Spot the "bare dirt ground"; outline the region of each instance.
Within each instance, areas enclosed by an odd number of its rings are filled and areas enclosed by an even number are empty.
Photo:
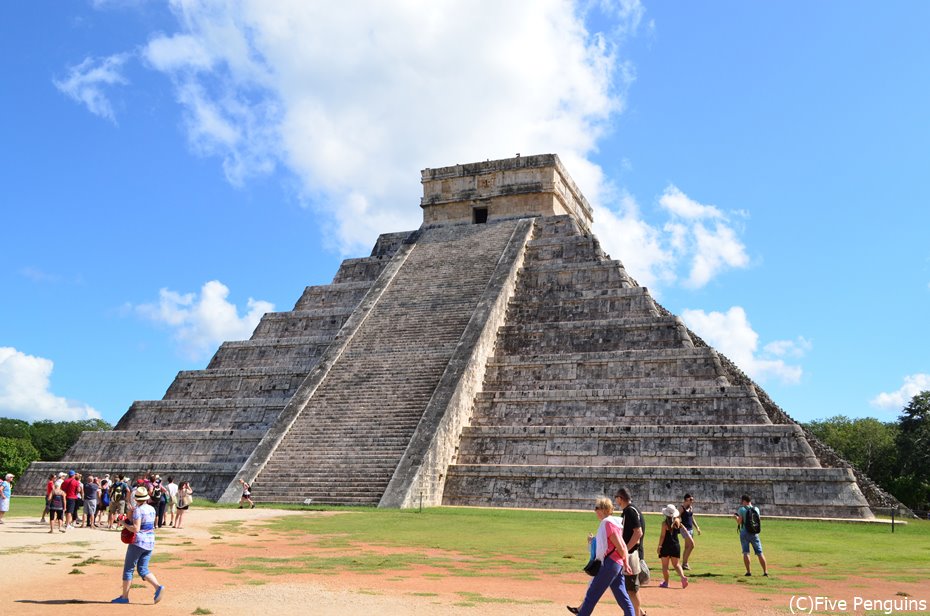
[[[29,615],[142,614],[156,609],[161,614],[275,615],[306,614],[317,616],[394,615],[453,616],[463,615],[566,614],[565,604],[578,605],[589,580],[583,573],[534,579],[459,576],[449,570],[437,571],[425,566],[370,572],[283,573],[250,568],[243,572],[229,571],[254,556],[281,558],[319,549],[330,557],[342,551],[346,558],[359,557],[354,546],[314,546],[315,539],[256,532],[262,519],[291,515],[332,515],[326,513],[281,511],[261,508],[253,510],[191,510],[182,530],[167,528],[158,531],[156,553],[163,560],[150,567],[167,589],[163,600],[153,609],[151,588],[135,579],[129,605],[109,605],[109,601],[120,593],[121,564],[126,549],[115,532],[82,528],[48,534],[48,528],[31,519],[9,518],[0,527],[0,614]],[[928,598],[927,584],[849,577],[835,580],[823,579],[823,572],[811,572],[815,586],[793,590],[719,581],[695,575],[686,591],[673,581],[671,589],[658,589],[656,580],[640,592],[648,616],[708,614],[790,614],[792,593],[819,595],[849,602],[849,610],[823,610],[819,613],[850,613],[854,596],[884,599]],[[217,523],[245,520],[245,529],[220,539],[213,533]],[[621,614],[608,593],[595,611],[596,615]],[[373,547],[370,555],[404,551]]]

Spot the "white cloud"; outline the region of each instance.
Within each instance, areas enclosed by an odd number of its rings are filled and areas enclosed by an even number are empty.
[[[49,359],[25,354],[12,347],[0,347],[0,415],[32,421],[48,419],[59,421],[67,421],[100,418],[100,414],[91,406],[55,395],[50,390],[50,379],[54,365]]]
[[[715,311],[707,313],[702,310],[683,310],[681,317],[688,327],[713,347],[725,355],[752,378],[762,383],[771,377],[788,384],[798,383],[802,375],[802,367],[789,364],[781,357],[787,356],[800,358],[812,347],[811,343],[802,336],[793,341],[775,341],[767,344],[760,353],[758,349],[759,337],[752,327],[743,308],[739,306],[734,306],[724,313]]]
[[[101,59],[87,58],[79,64],[69,68],[67,77],[60,80],[52,80],[56,88],[76,101],[83,104],[94,114],[116,123],[115,115],[110,101],[105,92],[105,86],[123,85],[128,82],[121,72],[126,61],[130,55],[126,53],[120,53]]]
[[[134,306],[137,313],[153,321],[167,325],[171,328],[183,354],[192,359],[200,359],[213,352],[222,341],[248,339],[264,313],[274,311],[274,305],[266,301],[247,299],[247,313],[240,317],[236,305],[228,301],[229,288],[215,279],[204,284],[199,295],[192,293],[183,294],[167,289],[160,289],[158,303]]]
[[[591,158],[614,117],[623,111],[627,90],[636,79],[635,66],[621,55],[621,45],[643,28],[645,11],[641,1],[540,0],[531,4],[485,0],[453,4],[415,0],[404,3],[349,3],[338,10],[297,0],[269,3],[256,0],[170,1],[177,31],[153,33],[140,52],[147,66],[169,76],[183,112],[187,136],[195,153],[221,158],[225,175],[234,186],[282,167],[296,176],[303,200],[321,211],[325,236],[343,256],[367,251],[379,232],[417,228],[420,223],[418,169],[531,153],[557,152],[595,209],[595,229],[606,249],[623,260],[631,274],[647,286],[679,284],[699,288],[727,269],[748,266],[746,250],[725,214],[715,206],[701,204],[670,185],[657,201],[669,224],[649,224],[639,212],[634,199],[612,185]],[[600,32],[587,29],[596,20]]]
[[[895,411],[900,411],[909,403],[914,396],[923,391],[930,390],[930,374],[922,373],[918,373],[904,377],[904,384],[898,390],[891,392],[884,392],[879,394],[869,402],[874,407]]]
[[[619,58],[614,37],[586,31],[582,9],[561,0],[541,0],[531,5],[486,0],[459,4],[427,2],[346,4],[338,10],[296,0],[192,3],[177,1],[170,3],[179,23],[179,32],[153,36],[143,51],[149,65],[171,76],[187,118],[188,134],[198,152],[222,157],[227,176],[234,184],[283,164],[300,179],[306,199],[330,215],[335,246],[345,254],[368,249],[378,232],[415,228],[420,224],[418,169],[530,153],[557,152],[587,192],[598,189],[585,182],[601,172],[587,161],[611,116],[622,109],[624,90],[633,78],[633,67]],[[609,34],[635,31],[642,18],[642,3],[632,0],[609,5]]]
[[[690,288],[700,288],[727,269],[748,267],[749,261],[745,246],[725,213],[715,206],[702,204],[692,199],[674,185],[668,186],[658,200],[661,209],[669,218],[661,227],[652,225],[644,220],[634,199],[629,194],[622,194],[617,198],[611,197],[611,186],[600,186],[596,194],[608,201],[618,203],[613,209],[595,205],[594,228],[606,250],[620,257],[628,271],[644,286],[666,285],[678,282]],[[745,210],[734,213],[741,218],[746,216]]]

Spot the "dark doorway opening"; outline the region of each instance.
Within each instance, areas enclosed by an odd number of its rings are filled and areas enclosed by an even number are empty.
[[[488,207],[477,207],[473,209],[473,224],[482,224],[487,223],[488,217]]]

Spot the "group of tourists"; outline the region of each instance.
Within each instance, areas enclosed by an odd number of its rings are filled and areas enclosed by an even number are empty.
[[[649,577],[644,555],[645,522],[643,516],[634,505],[628,488],[620,488],[612,501],[606,497],[597,498],[594,509],[599,522],[597,532],[588,536],[591,560],[584,569],[593,577],[580,607],[566,606],[570,613],[589,616],[608,587],[626,616],[647,616],[641,607],[639,594],[641,583]],[[662,508],[663,518],[659,532],[656,553],[662,564],[662,581],[658,588],[669,588],[670,566],[678,574],[682,590],[690,585],[685,572],[690,570],[689,559],[695,547],[695,536],[702,534],[693,511],[694,497],[685,493],[681,506],[670,504]],[[763,571],[763,576],[768,576],[767,565],[759,538],[761,524],[759,511],[748,494],[743,494],[739,508],[735,514],[747,576],[751,576],[750,545],[756,554]],[[681,538],[686,546],[682,552]]]
[[[178,486],[170,476],[165,483],[158,474],[145,474],[134,481],[127,475],[84,476],[80,473],[72,471],[51,474],[46,482],[45,505],[40,521],[43,525],[48,517],[49,533],[54,533],[56,529],[63,533],[75,528],[121,530],[121,521],[137,506],[136,487],[146,488],[146,500],[155,512],[155,526],[160,528],[166,525],[178,529],[183,528],[183,518],[193,499],[193,490],[188,482],[183,482]]]

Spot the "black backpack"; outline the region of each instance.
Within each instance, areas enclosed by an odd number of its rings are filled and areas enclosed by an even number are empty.
[[[761,520],[758,508],[754,506],[750,506],[747,510],[745,524],[747,532],[751,534],[757,534],[761,533]]]

